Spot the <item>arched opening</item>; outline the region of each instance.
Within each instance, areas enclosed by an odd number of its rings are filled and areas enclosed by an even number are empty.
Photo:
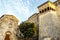
[[[5,39],[3,40],[10,40],[10,35],[6,34]]]
[[[46,9],[45,7],[45,11],[46,13]]]
[[[5,39],[3,40],[10,40],[10,38],[11,32],[9,31],[7,31],[5,37]]]
[[[47,10],[50,10],[50,7],[47,7]]]
[[[42,13],[44,13],[44,10],[42,10]]]
[[[41,11],[40,12],[41,14]]]

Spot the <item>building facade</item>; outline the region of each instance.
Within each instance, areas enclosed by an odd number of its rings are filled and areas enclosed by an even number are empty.
[[[6,14],[1,17],[0,18],[0,40],[17,40],[16,33],[16,31],[18,27],[18,20],[15,16]]]
[[[58,0],[54,2],[52,2],[48,0],[48,1],[39,6],[38,5],[38,10],[39,12],[38,13],[31,16],[28,20],[30,22],[32,22],[36,24],[37,26],[38,29],[39,27],[39,40],[60,40],[60,0]]]

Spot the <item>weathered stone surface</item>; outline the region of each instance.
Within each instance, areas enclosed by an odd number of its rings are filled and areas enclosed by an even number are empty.
[[[60,29],[60,22],[58,17],[56,13],[56,12],[51,11],[49,12],[45,13],[47,14],[40,15],[39,20],[40,20],[39,23],[39,34],[40,38],[39,36],[40,39],[39,40],[45,37],[49,37],[53,38],[57,37],[56,38],[60,36],[60,31],[59,33]]]
[[[3,15],[0,19],[0,40],[5,40],[6,36],[6,34],[7,34],[11,35],[9,36],[10,38],[10,40],[17,40],[16,35],[16,31],[15,31],[18,27],[18,20],[15,16],[11,15]]]

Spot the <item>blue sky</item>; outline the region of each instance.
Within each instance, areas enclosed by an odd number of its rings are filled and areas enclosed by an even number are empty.
[[[27,20],[32,14],[37,13],[38,13],[38,8],[37,7],[43,3],[47,1],[48,0],[0,0],[0,16],[2,16],[4,14],[11,14],[16,16],[19,20],[19,22],[21,22]],[[57,1],[55,0],[50,0],[53,1]]]

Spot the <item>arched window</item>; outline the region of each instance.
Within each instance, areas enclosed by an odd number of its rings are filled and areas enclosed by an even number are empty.
[[[3,40],[10,40],[10,35],[6,34],[5,39]]]
[[[41,12],[42,11],[38,12],[41,13]]]
[[[47,10],[50,10],[50,7],[47,7]]]
[[[44,11],[45,10],[42,10],[42,14]]]
[[[10,40],[10,37],[11,33],[12,32],[8,31],[5,33],[6,35],[4,40]]]
[[[44,11],[46,12],[46,10],[47,12],[46,7]]]

